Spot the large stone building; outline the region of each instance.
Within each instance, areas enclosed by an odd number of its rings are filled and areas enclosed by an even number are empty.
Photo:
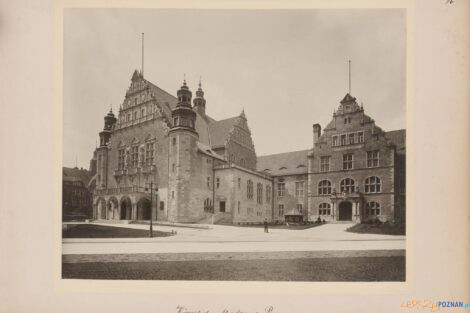
[[[89,190],[88,185],[92,177],[92,173],[85,169],[63,167],[62,189],[62,217],[63,221],[79,220],[84,219],[90,219],[93,217],[92,200],[92,195]]]
[[[344,220],[358,222],[371,218],[386,220],[404,219],[405,205],[405,131],[383,132],[348,93],[322,133],[320,125],[313,125],[313,149],[257,157],[254,144],[245,114],[218,121],[206,114],[206,102],[200,82],[194,99],[185,81],[175,97],[146,80],[140,72],[135,71],[117,118],[111,110],[104,118],[104,128],[100,133],[100,144],[95,151],[90,167],[95,174],[91,185],[95,186],[93,199],[94,219],[146,220],[151,218],[161,221],[192,223],[259,223],[265,221],[284,221],[287,217],[305,221],[321,219],[332,221]],[[150,191],[150,185],[159,189]]]

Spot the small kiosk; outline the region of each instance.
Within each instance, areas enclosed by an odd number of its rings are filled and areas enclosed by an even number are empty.
[[[291,211],[287,213],[284,215],[286,224],[298,224],[303,223],[303,214],[299,212],[296,210],[291,210]]]

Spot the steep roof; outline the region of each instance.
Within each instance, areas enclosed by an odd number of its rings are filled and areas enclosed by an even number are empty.
[[[259,156],[257,160],[257,170],[264,173],[268,173],[272,175],[277,176],[296,174],[302,174],[306,173],[308,168],[307,159],[308,154],[311,150],[302,150],[300,151],[288,152],[284,153],[276,154],[271,155]]]
[[[209,125],[210,145],[213,147],[219,146],[223,146],[226,140],[229,136],[231,130],[239,117],[237,116],[218,121],[216,121],[210,124]]]
[[[385,136],[395,145],[398,152],[400,151],[404,151],[406,148],[406,131],[405,129],[401,129],[399,130],[389,131],[385,133]]]
[[[158,102],[167,118],[171,121],[171,110],[176,107],[178,101],[176,97],[167,92],[150,82],[146,80],[145,80],[148,84],[150,88],[151,93],[153,94],[157,102]]]
[[[74,181],[78,181],[82,182],[83,186],[86,187],[91,179],[92,175],[90,171],[84,169],[74,168],[63,167],[63,180],[72,182]]]
[[[195,128],[199,135],[199,141],[205,145],[208,145],[212,147],[223,146],[239,116],[233,117],[218,121],[207,115],[203,115],[197,112],[197,116]],[[148,84],[151,92],[154,96],[156,100],[160,105],[164,114],[172,124],[171,112],[176,106],[178,102],[177,98],[149,81],[145,80]]]

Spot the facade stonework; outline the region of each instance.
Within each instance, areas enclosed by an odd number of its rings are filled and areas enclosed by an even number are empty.
[[[383,132],[348,93],[341,102],[331,121],[322,132],[321,125],[313,125],[313,149],[257,157],[253,138],[244,111],[238,116],[218,121],[207,115],[207,105],[200,82],[194,98],[185,81],[175,97],[146,80],[140,72],[135,71],[117,117],[110,111],[104,118],[104,128],[100,133],[100,145],[94,152],[90,165],[93,176],[90,185],[94,186],[93,201],[93,215],[94,219],[149,220],[188,223],[227,223],[231,224],[295,221],[314,221],[318,220],[359,222],[377,218],[383,221],[403,220],[405,216],[405,130]]]

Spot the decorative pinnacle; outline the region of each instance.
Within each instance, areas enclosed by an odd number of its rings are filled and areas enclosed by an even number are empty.
[[[186,75],[184,72],[184,80],[183,85],[186,86]]]
[[[199,82],[198,86],[199,84],[199,88],[201,88],[201,84],[202,76],[200,76]]]

